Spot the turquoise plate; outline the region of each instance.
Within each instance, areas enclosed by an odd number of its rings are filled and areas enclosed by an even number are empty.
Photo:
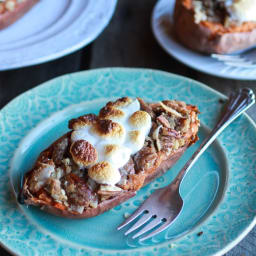
[[[195,81],[168,73],[153,70],[112,68],[95,70],[71,74],[54,79],[19,96],[0,111],[0,240],[5,248],[15,254],[28,256],[43,255],[151,255],[221,255],[237,244],[252,228],[255,223],[256,203],[255,193],[256,189],[256,130],[251,120],[245,115],[241,116],[224,131],[219,138],[201,157],[182,183],[181,192],[185,201],[185,206],[180,216],[169,229],[150,240],[141,243],[123,235],[124,231],[118,233],[115,228],[155,189],[169,183],[199,144],[192,146],[169,172],[144,188],[132,199],[97,217],[81,220],[70,220],[53,216],[33,207],[18,205],[12,192],[17,193],[21,175],[31,168],[39,152],[67,130],[67,121],[72,117],[91,112],[95,113],[110,99],[122,96],[140,97],[152,101],[172,98],[181,100],[198,106],[201,112],[200,117],[202,125],[199,134],[201,141],[216,122],[223,105],[219,101],[225,97]]]

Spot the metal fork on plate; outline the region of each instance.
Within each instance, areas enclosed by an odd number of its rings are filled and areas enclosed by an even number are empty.
[[[151,232],[138,240],[142,241],[145,240],[159,233],[169,227],[179,215],[183,207],[183,200],[179,194],[180,185],[184,177],[199,157],[225,128],[236,118],[255,103],[255,96],[252,90],[248,88],[244,88],[236,92],[231,94],[227,103],[226,111],[214,128],[181,170],[172,183],[162,188],[156,190],[142,203],[140,207],[117,228],[119,230],[123,228],[134,220],[138,218],[137,222],[129,229],[125,232],[125,236],[141,227],[143,228],[131,237],[136,238],[147,233],[147,232],[151,231]]]
[[[232,54],[211,54],[211,57],[223,62],[225,64],[229,66],[236,67],[251,69],[256,68],[256,51],[254,48],[253,50],[247,51],[243,53],[234,55]]]

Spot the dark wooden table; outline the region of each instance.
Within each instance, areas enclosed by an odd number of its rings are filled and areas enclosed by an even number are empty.
[[[90,45],[70,55],[48,63],[10,71],[0,72],[0,109],[13,98],[23,92],[32,88],[37,85],[54,77],[68,73],[77,71],[102,67],[140,67],[158,69],[178,74],[189,77],[204,83],[213,88],[227,95],[234,90],[243,87],[250,87],[256,92],[256,85],[254,81],[240,81],[223,79],[204,74],[185,66],[166,54],[158,44],[153,36],[150,26],[150,21],[152,9],[156,2],[155,0],[142,0],[138,1],[124,0],[120,0],[115,13],[109,25],[97,39]],[[225,256],[251,256],[256,255],[256,228],[254,228],[245,239],[229,252]],[[248,112],[251,117],[256,121],[256,106],[253,106]],[[11,255],[4,250],[0,248],[0,255],[4,256]]]

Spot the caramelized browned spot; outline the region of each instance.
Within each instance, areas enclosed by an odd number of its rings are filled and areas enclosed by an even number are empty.
[[[105,155],[110,155],[117,151],[119,148],[119,146],[115,144],[109,144],[104,147],[105,151],[104,150]]]
[[[99,114],[99,118],[102,119],[118,118],[122,118],[124,116],[124,112],[116,108],[112,107],[105,107],[101,109]]]
[[[107,137],[120,137],[124,135],[124,131],[121,125],[115,122],[105,119],[107,120],[99,120],[94,127],[94,131],[100,136]]]
[[[128,97],[123,97],[119,99],[114,102],[108,102],[106,105],[106,107],[123,107],[131,103],[132,101],[132,99]]]
[[[92,125],[96,123],[98,119],[98,117],[94,114],[86,114],[88,115],[84,115],[77,118],[73,119],[70,120],[69,123],[68,127],[71,129],[75,129],[78,127],[76,126],[81,126]]]
[[[100,162],[94,165],[88,170],[88,174],[91,178],[99,183],[105,183],[105,181],[111,181],[116,175],[117,170],[113,168],[109,162],[102,161],[104,162]]]
[[[98,154],[96,150],[88,141],[84,140],[78,140],[73,143],[70,148],[70,152],[74,161],[78,164],[80,165],[87,166],[91,164],[95,163],[98,157]]]

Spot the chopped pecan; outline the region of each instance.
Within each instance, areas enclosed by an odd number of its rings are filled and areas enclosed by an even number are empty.
[[[90,190],[88,185],[85,180],[79,177],[72,173],[69,173],[71,174],[65,176],[62,180],[63,187],[64,187],[68,198],[68,202],[72,205],[88,207],[91,201],[95,201],[96,197],[95,193],[94,193]]]
[[[129,161],[123,166],[124,167],[119,168],[120,173],[122,177],[125,176],[129,175],[130,174],[134,174],[135,172],[134,166],[134,162],[132,158],[130,157]]]
[[[60,180],[51,178],[50,177],[47,181],[46,187],[45,189],[49,192],[51,196],[54,200],[62,202],[67,200],[67,197],[65,191],[61,188],[61,184]]]
[[[156,152],[154,147],[153,146],[144,146],[139,152],[134,155],[134,159],[136,166],[136,171],[141,172],[149,172],[157,166],[159,161],[161,161],[161,160]]]
[[[55,163],[55,164],[59,165],[61,164],[68,147],[69,141],[67,137],[64,137],[54,145],[52,154],[52,158]]]
[[[167,136],[171,137],[180,138],[180,133],[173,129],[169,128],[163,128],[162,131],[161,135],[162,134],[163,136]]]
[[[155,119],[162,125],[167,128],[170,128],[170,124],[168,120],[165,116],[166,115],[162,114]]]
[[[168,113],[170,113],[170,114],[175,116],[181,118],[183,117],[178,111],[173,108],[166,105],[162,102],[160,102],[161,105],[164,110]]]

